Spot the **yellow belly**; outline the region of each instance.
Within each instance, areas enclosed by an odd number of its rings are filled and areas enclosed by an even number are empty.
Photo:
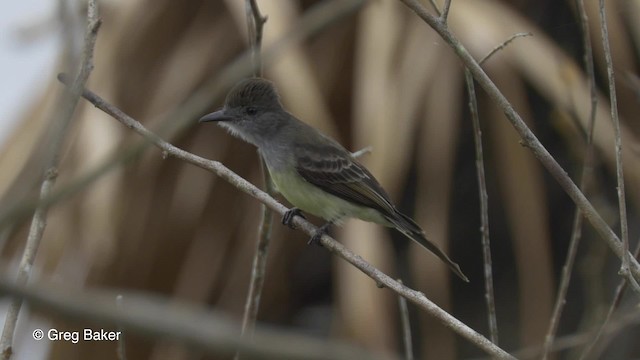
[[[348,202],[340,198],[326,192],[305,180],[293,170],[286,172],[276,172],[270,171],[272,179],[278,191],[292,204],[303,211],[320,217],[326,220],[339,223],[341,219],[348,217],[353,217],[368,221],[386,225],[390,225],[380,214],[377,210]]]

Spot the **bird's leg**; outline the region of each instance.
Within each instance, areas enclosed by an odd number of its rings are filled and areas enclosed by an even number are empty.
[[[327,223],[318,228],[317,230],[308,242],[309,245],[314,244],[319,246],[323,246],[320,242],[321,239],[323,235],[328,233],[329,228],[333,225],[333,222],[327,222]]]
[[[299,208],[295,207],[294,207],[285,212],[282,219],[282,224],[283,224],[291,228],[291,229],[295,229],[295,225],[293,223],[293,219],[295,216],[299,216],[306,219],[306,218],[302,213],[302,212]]]

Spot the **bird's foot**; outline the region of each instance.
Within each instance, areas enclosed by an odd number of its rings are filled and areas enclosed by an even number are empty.
[[[287,211],[286,211],[282,219],[282,223],[292,229],[296,228],[294,224],[293,225],[293,220],[295,216],[299,216],[302,218],[306,219],[302,212],[299,208],[294,207]]]
[[[323,235],[328,233],[329,229],[332,224],[332,222],[328,222],[317,229],[317,230],[308,242],[309,245],[314,244],[319,246],[323,246],[322,245],[320,241]]]

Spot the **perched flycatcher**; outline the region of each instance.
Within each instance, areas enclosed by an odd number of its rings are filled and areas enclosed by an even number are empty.
[[[251,78],[239,82],[229,91],[222,109],[204,116],[199,122],[217,122],[232,134],[256,146],[264,159],[276,189],[296,207],[287,212],[283,218],[283,223],[291,226],[291,221],[295,215],[301,215],[300,210],[316,215],[328,221],[311,241],[318,241],[329,225],[345,218],[352,217],[394,228],[432,252],[448,265],[452,271],[464,281],[469,281],[457,265],[435,244],[426,238],[423,231],[412,219],[398,211],[373,175],[352,157],[350,153],[335,141],[299,120],[285,110],[272,83],[261,78]]]

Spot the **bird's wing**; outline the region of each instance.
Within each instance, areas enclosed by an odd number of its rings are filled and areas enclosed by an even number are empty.
[[[305,180],[317,186],[327,192],[350,202],[379,210],[385,215],[393,214],[395,210],[387,194],[370,172],[363,166],[353,159],[347,151],[330,145],[317,146],[302,146],[296,147],[296,170]]]
[[[397,211],[390,201],[388,196],[370,172],[356,161],[348,152],[337,145],[329,143],[320,145],[300,145],[293,148],[296,160],[296,170],[305,180],[327,192],[345,200],[367,207],[376,209],[397,229],[405,235],[427,249],[432,252],[449,266],[455,274],[465,281],[469,281],[458,265],[449,258],[437,245],[426,238],[424,232],[413,220]]]

